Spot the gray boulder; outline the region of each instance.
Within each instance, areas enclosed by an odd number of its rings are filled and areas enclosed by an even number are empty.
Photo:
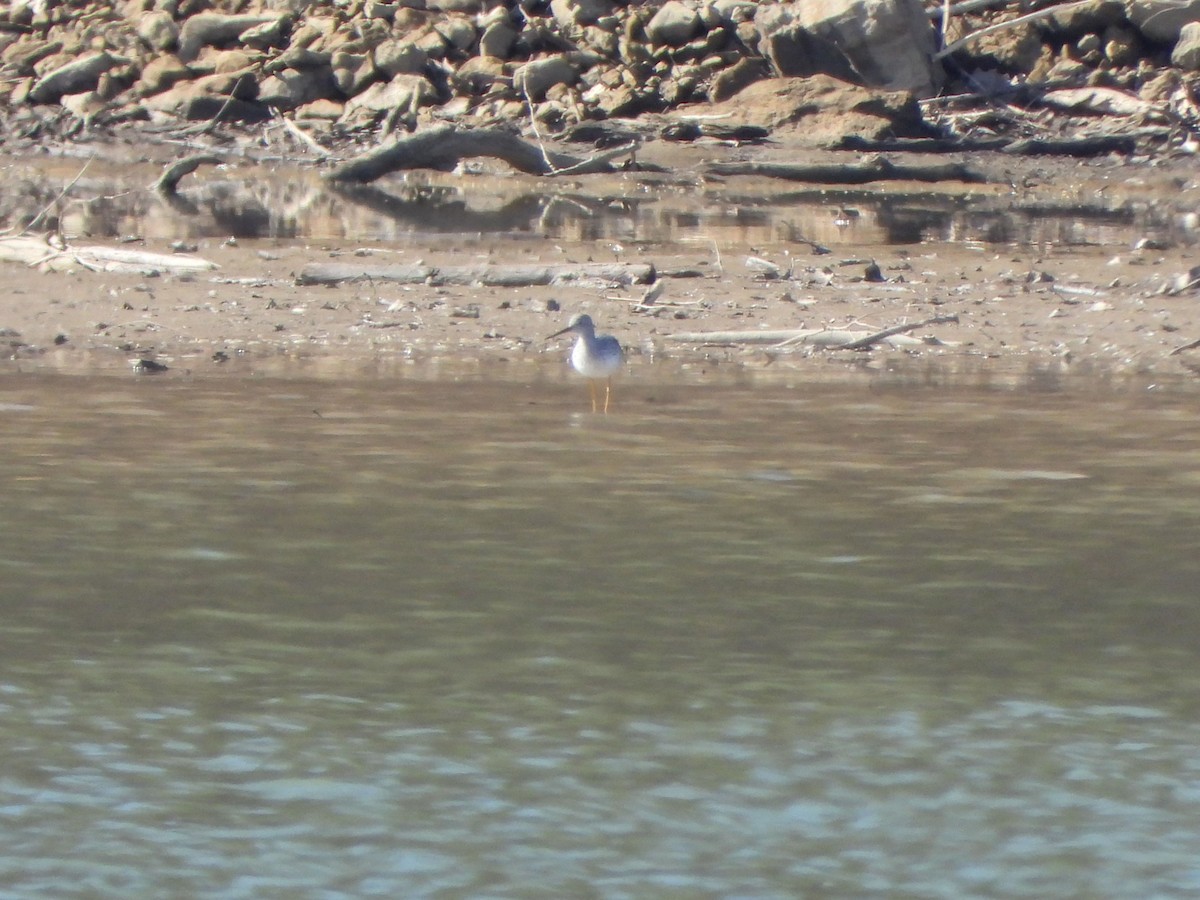
[[[513,75],[513,86],[531,100],[541,100],[550,88],[558,84],[572,84],[578,79],[579,69],[564,53],[529,62],[517,68]]]
[[[568,30],[577,27],[595,24],[599,19],[611,15],[614,10],[614,4],[608,0],[552,0],[550,7],[553,16],[561,28]]]
[[[187,19],[179,33],[179,59],[188,64],[198,57],[203,47],[224,44],[235,41],[245,32],[258,26],[265,25],[278,21],[280,17],[276,15],[228,15],[217,13],[200,13]]]
[[[176,46],[179,35],[179,29],[173,18],[168,13],[161,11],[153,11],[140,15],[137,21],[137,34],[152,51],[161,52],[168,50]]]
[[[1126,16],[1140,31],[1144,37],[1157,43],[1173,45],[1178,41],[1184,26],[1190,23],[1200,21],[1200,0],[1126,0]]]
[[[57,102],[63,95],[81,93],[95,89],[104,73],[115,66],[126,61],[105,51],[86,55],[49,71],[35,83],[30,94],[30,99],[38,103]]]
[[[698,11],[677,0],[670,0],[659,9],[645,26],[647,36],[653,44],[680,47],[689,42],[702,29],[702,21]]]
[[[932,58],[936,48],[935,31],[919,0],[802,0],[759,6],[754,21],[760,36],[759,47],[778,75],[804,77],[822,73],[852,83],[888,90],[906,90],[920,97],[933,96],[941,86],[945,74]]]
[[[1174,66],[1191,71],[1200,71],[1200,22],[1192,22],[1184,25],[1181,30],[1180,36],[1172,53],[1171,60]]]
[[[415,44],[410,41],[388,40],[376,47],[374,51],[375,67],[389,78],[401,74],[422,74],[428,63],[428,55]]]

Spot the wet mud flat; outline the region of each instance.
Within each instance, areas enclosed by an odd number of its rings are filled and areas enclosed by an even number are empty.
[[[713,161],[821,162],[855,156],[777,146],[753,149],[716,145],[647,148],[644,171],[549,180],[514,173],[485,161],[455,173],[411,172],[350,189],[330,186],[319,167],[259,158],[198,171],[169,199],[146,189],[161,170],[161,159],[120,167],[100,154],[85,166],[77,157],[3,159],[0,216],[10,231],[56,231],[73,246],[100,245],[199,257],[217,266],[206,272],[117,273],[85,263],[56,267],[0,262],[0,341],[8,368],[175,373],[290,371],[358,373],[433,365],[561,366],[566,344],[544,339],[582,311],[624,343],[633,368],[653,363],[684,371],[850,377],[907,367],[1008,376],[1032,370],[1191,378],[1200,350],[1181,349],[1200,338],[1196,260],[1200,184],[1189,162],[1028,159],[976,153],[963,161],[988,177],[981,183],[888,181],[852,189],[822,187],[754,175],[712,176]],[[931,322],[852,351],[787,335],[844,332],[869,336]],[[491,273],[549,269],[554,280],[492,278]],[[315,278],[335,265],[347,278]]]

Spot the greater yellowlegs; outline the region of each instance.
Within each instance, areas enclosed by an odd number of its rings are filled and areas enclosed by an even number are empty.
[[[598,381],[604,379],[605,385],[603,412],[608,413],[612,377],[621,367],[625,355],[617,339],[610,335],[596,335],[593,320],[587,314],[580,314],[573,317],[567,327],[549,336],[547,340],[569,332],[577,334],[578,338],[571,352],[571,364],[576,371],[588,379],[593,412],[597,411]]]

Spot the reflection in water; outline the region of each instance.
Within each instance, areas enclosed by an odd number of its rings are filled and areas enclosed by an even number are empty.
[[[646,175],[643,181],[618,182],[611,193],[587,193],[576,185],[564,187],[531,177],[463,176],[422,172],[364,187],[330,187],[315,172],[273,171],[242,179],[194,179],[178,197],[164,198],[142,188],[152,174],[126,172],[79,182],[73,189],[80,201],[62,202],[61,193],[76,172],[50,179],[42,170],[17,168],[0,188],[0,220],[21,227],[44,210],[58,211],[42,227],[59,227],[66,233],[104,239],[249,238],[407,242],[450,235],[469,240],[481,234],[495,238],[534,235],[556,241],[592,242],[614,240],[661,246],[699,240],[727,245],[816,242],[829,247],[929,243],[1035,244],[1129,246],[1143,238],[1189,245],[1197,243],[1193,210],[1176,210],[1170,198],[1115,199],[1096,192],[1055,204],[1023,202],[1001,191],[965,196],[889,189],[885,191],[784,190],[771,183],[730,181],[699,184]],[[846,207],[857,213],[850,221],[838,214]]]
[[[1196,816],[1200,801],[1197,530],[1200,451],[1190,396],[967,393],[952,391],[629,386],[617,415],[578,415],[576,385],[75,380],[5,376],[0,385],[6,451],[0,459],[0,735],[7,765],[0,779],[0,876],[10,896],[762,897],[1187,896],[1200,889]]]

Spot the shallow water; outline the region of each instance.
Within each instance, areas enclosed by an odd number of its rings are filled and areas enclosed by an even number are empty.
[[[1197,605],[1200,450],[1193,393],[1110,389],[1093,393],[624,383],[611,416],[581,414],[586,392],[577,383],[105,379],[1,375],[0,640],[0,880],[6,897],[190,896],[217,897],[1188,897],[1200,890],[1200,610]]]
[[[369,186],[332,188],[314,170],[289,166],[228,168],[187,178],[178,197],[164,197],[143,188],[160,174],[156,167],[89,165],[83,174],[77,160],[0,160],[8,177],[0,185],[0,220],[20,230],[38,216],[37,229],[54,229],[104,242],[127,240],[156,249],[161,242],[259,239],[289,244],[307,241],[375,245],[407,251],[416,248],[476,248],[481,240],[497,243],[516,256],[546,242],[616,258],[661,251],[709,253],[712,248],[783,247],[808,256],[811,241],[830,248],[899,247],[919,244],[1006,247],[1011,245],[1102,246],[1123,252],[1140,240],[1187,247],[1200,243],[1195,209],[1173,189],[1107,193],[1089,180],[1086,168],[1068,187],[1017,193],[996,185],[963,196],[929,191],[929,186],[850,189],[807,187],[761,179],[704,179],[687,167],[675,174],[642,173],[600,184],[559,183],[510,173],[471,176],[413,171]],[[1137,178],[1098,170],[1090,176],[1109,186]]]

